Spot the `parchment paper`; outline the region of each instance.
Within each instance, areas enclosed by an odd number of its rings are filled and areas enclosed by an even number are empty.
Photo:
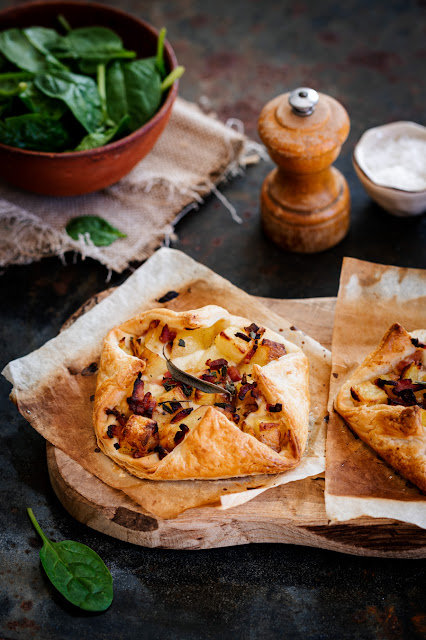
[[[336,307],[332,346],[332,369],[329,406],[330,416],[327,435],[327,451],[325,501],[327,515],[332,522],[345,521],[362,516],[390,518],[414,524],[426,529],[426,496],[389,466],[368,446],[352,433],[343,420],[333,409],[333,403],[341,386],[364,359],[378,344],[391,323],[398,322],[408,331],[426,328],[426,271],[388,266],[344,258]]]
[[[291,329],[288,322],[224,279],[179,251],[163,248],[157,252],[108,297],[78,319],[74,324],[36,351],[7,365],[2,374],[14,385],[12,396],[23,416],[50,442],[64,451],[86,469],[112,487],[121,490],[150,513],[165,518],[174,517],[188,508],[223,501],[221,507],[227,508],[241,504],[254,497],[262,490],[280,484],[320,474],[325,469],[325,422],[330,366],[330,352],[300,331]],[[310,379],[311,407],[310,434],[307,450],[298,467],[286,473],[216,481],[185,481],[159,482],[138,479],[123,470],[97,449],[92,423],[93,396],[96,382],[96,374],[103,338],[111,328],[147,309],[165,306],[178,310],[198,308],[207,304],[218,304],[228,309],[232,314],[244,316],[255,322],[268,326],[301,347],[310,359]],[[171,289],[179,292],[179,296],[164,306],[156,301]]]

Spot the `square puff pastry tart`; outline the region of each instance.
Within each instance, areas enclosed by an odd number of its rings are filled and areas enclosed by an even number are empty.
[[[283,472],[297,466],[305,449],[308,435],[309,405],[309,362],[300,348],[270,330],[258,326],[247,319],[230,315],[224,308],[211,305],[193,311],[175,312],[166,308],[148,311],[111,330],[105,338],[98,375],[94,409],[94,425],[99,448],[115,462],[137,477],[155,480],[214,479]],[[224,392],[209,393],[174,379],[168,371],[164,348],[175,366],[203,382],[218,385]]]
[[[367,357],[362,364],[343,385],[338,394],[335,403],[336,410],[346,421],[354,432],[398,472],[419,487],[422,491],[426,491],[426,331],[422,330],[409,333],[400,325],[396,323],[389,328],[376,350]]]

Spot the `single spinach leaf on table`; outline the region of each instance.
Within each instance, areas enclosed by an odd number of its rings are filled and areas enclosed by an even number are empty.
[[[80,235],[89,233],[91,241],[97,246],[108,246],[118,238],[123,238],[127,236],[114,227],[107,221],[100,217],[96,216],[82,216],[71,219],[66,226],[66,233],[75,240],[78,240]]]
[[[61,100],[66,104],[76,118],[88,133],[92,133],[98,129],[102,123],[104,118],[100,97],[96,83],[92,78],[78,74],[59,71],[37,76],[34,81],[37,88],[47,96]]]
[[[85,136],[75,149],[75,151],[81,151],[96,148],[105,145],[115,138],[121,136],[127,129],[129,118],[128,116],[124,116],[118,125],[114,125],[94,132]]]
[[[162,101],[161,77],[158,71],[155,58],[148,58],[125,63],[114,62],[107,70],[106,82],[107,109],[111,118],[116,121],[127,113],[130,118],[129,124],[130,130],[134,131],[145,123],[156,113]]]
[[[65,150],[70,144],[70,137],[68,132],[64,127],[60,120],[54,118],[50,118],[38,113],[31,113],[7,118],[2,122],[0,122],[0,142],[7,145],[25,149],[49,152],[57,152]]]
[[[62,67],[63,65],[51,55],[47,56],[42,53],[35,47],[30,42],[23,31],[15,28],[0,32],[0,51],[7,59],[21,69],[35,73],[39,73],[55,67]]]
[[[40,558],[44,569],[52,584],[73,604],[87,611],[104,611],[110,606],[113,598],[113,586],[111,574],[97,553],[86,545],[76,542],[67,540],[58,542],[51,542],[44,534],[33,513],[32,509],[28,508],[28,514],[33,525],[43,541],[43,546],[40,552]]]

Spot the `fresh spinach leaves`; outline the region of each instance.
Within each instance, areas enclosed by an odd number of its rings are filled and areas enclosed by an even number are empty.
[[[69,221],[66,227],[66,231],[71,238],[78,240],[80,235],[89,234],[91,241],[97,246],[108,246],[118,238],[125,238],[127,236],[114,227],[107,221],[100,217],[96,216],[82,216],[73,218]]]
[[[0,32],[0,51],[8,60],[20,69],[36,73],[39,73],[55,67],[62,67],[61,63],[51,54],[46,55],[33,46],[23,31],[15,28]]]
[[[61,100],[66,104],[76,118],[86,130],[89,134],[93,132],[102,124],[103,116],[100,96],[95,82],[91,77],[61,71],[42,75],[35,78],[34,82],[37,88],[47,96]]]
[[[90,149],[101,146],[131,133],[146,123],[160,108],[165,92],[184,71],[183,67],[177,67],[167,76],[164,54],[165,29],[161,30],[158,37],[156,57],[136,59],[136,52],[125,49],[122,39],[112,30],[99,25],[72,29],[63,16],[58,16],[58,21],[66,32],[64,36],[54,29],[36,26],[23,29],[12,28],[0,33],[0,141],[17,147],[52,152]]]
[[[62,123],[55,118],[48,117],[39,113],[30,113],[12,117],[6,117],[2,123],[0,120],[0,142],[7,145],[30,150],[35,150],[47,152],[52,151],[59,151],[70,144],[70,136]]]
[[[65,540],[56,543],[49,540],[45,535],[37,521],[31,508],[27,508],[28,514],[34,527],[44,542],[40,554],[41,563],[49,579],[65,598],[75,605],[87,611],[104,611],[110,606],[113,598],[113,587],[111,574],[97,553],[87,546],[77,542]]]

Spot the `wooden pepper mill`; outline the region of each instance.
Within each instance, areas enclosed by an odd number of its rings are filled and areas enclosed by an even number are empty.
[[[263,226],[266,233],[280,247],[294,252],[311,253],[322,251],[333,246],[343,239],[348,232],[350,219],[350,196],[346,180],[338,170],[330,166],[339,155],[341,146],[348,136],[350,125],[348,114],[339,102],[327,95],[319,94],[311,88],[299,88],[290,93],[282,94],[266,104],[259,117],[258,127],[260,136],[267,148],[272,159],[278,166],[265,178],[261,192],[261,209]]]

